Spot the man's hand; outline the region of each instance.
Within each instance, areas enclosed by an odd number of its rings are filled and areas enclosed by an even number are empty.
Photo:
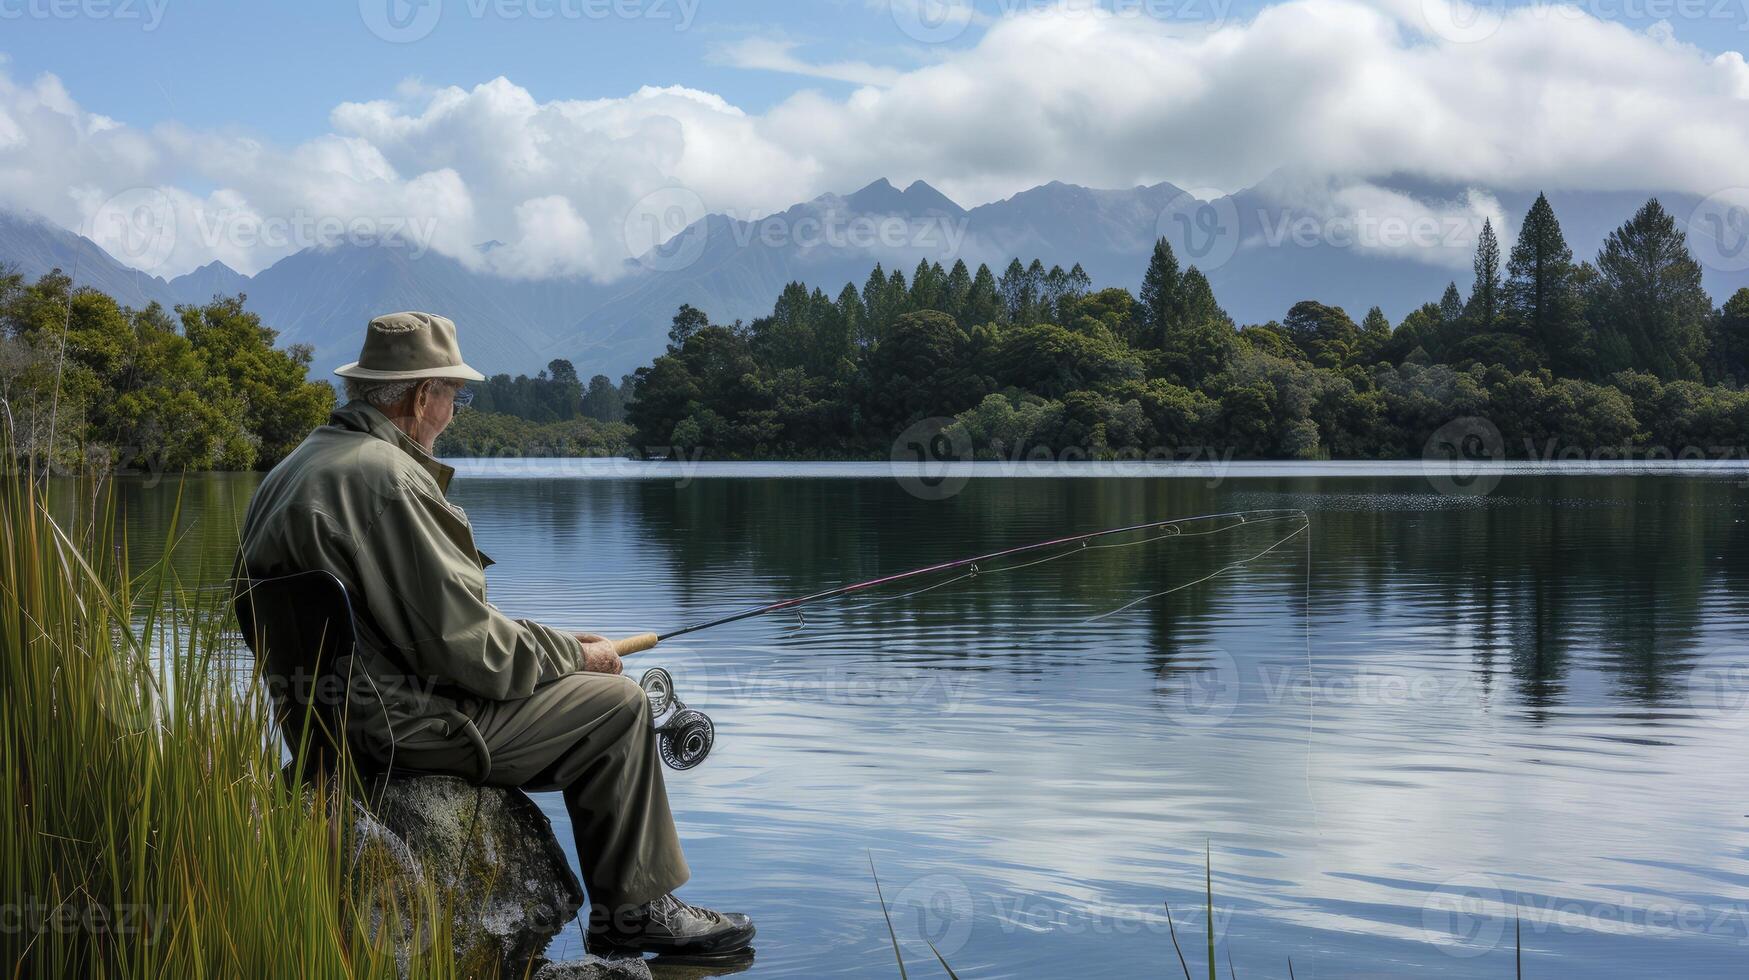
[[[581,669],[587,672],[618,674],[623,672],[623,664],[611,641],[601,636],[590,633],[579,633],[575,636],[583,646],[583,655],[580,661]]]

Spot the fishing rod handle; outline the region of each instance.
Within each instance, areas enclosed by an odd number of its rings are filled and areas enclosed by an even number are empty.
[[[616,654],[622,657],[648,650],[656,646],[660,640],[657,633],[642,633],[613,641]]]

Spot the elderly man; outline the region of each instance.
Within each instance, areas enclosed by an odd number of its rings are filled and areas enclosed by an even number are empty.
[[[668,804],[647,697],[637,683],[623,676],[614,645],[593,634],[569,632],[506,616],[487,601],[483,569],[491,562],[476,549],[468,520],[444,495],[454,471],[433,457],[434,442],[469,398],[463,383],[484,378],[463,362],[450,319],[409,311],[380,317],[369,323],[360,359],[339,369],[350,400],[263,479],[246,513],[241,546],[243,568],[253,579],[324,569],[341,579],[359,612],[359,644],[349,671],[351,703],[377,705],[381,710],[348,712],[346,739],[355,751],[385,768],[460,775],[488,785],[563,790],[591,907],[590,948],[667,954],[718,954],[745,948],[755,932],[749,917],[695,908],[672,895],[689,875]]]

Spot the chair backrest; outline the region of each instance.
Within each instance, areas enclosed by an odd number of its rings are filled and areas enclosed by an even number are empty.
[[[304,778],[332,772],[344,743],[349,679],[337,673],[337,664],[354,653],[358,638],[357,618],[350,597],[342,582],[329,571],[310,571],[261,579],[238,577],[232,603],[245,641],[254,653],[274,704],[277,724],[295,760],[302,748]],[[353,753],[354,763],[363,762],[362,754]]]

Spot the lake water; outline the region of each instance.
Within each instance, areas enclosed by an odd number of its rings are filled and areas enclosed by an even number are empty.
[[[1254,467],[1168,479],[1023,473],[921,484],[877,466],[812,466],[787,479],[768,467],[637,470],[602,464],[469,464],[451,489],[491,556],[491,597],[509,613],[613,635],[666,629],[828,586],[1069,533],[1188,515],[1265,508],[1304,508],[1309,532],[1291,520],[1093,551],[911,594],[933,579],[685,637],[627,662],[670,669],[682,698],[715,719],[717,746],[705,765],[666,780],[696,878],[680,894],[695,903],[751,912],[761,929],[750,977],[898,976],[869,868],[872,856],[912,974],[940,977],[927,937],[962,977],[1180,976],[1162,904],[1169,902],[1192,974],[1205,975],[1204,853],[1209,857],[1222,976],[1295,977],[1512,977],[1516,919],[1527,977],[1744,977],[1749,962],[1749,510],[1742,471],[1708,466],[1673,475],[1502,470],[1473,483],[1407,466]],[[220,566],[251,476],[193,479],[183,505],[200,519],[187,547]],[[167,519],[170,487],[128,487],[138,541]],[[539,797],[569,848],[560,799]],[[573,931],[553,951],[562,957],[581,947]]]

